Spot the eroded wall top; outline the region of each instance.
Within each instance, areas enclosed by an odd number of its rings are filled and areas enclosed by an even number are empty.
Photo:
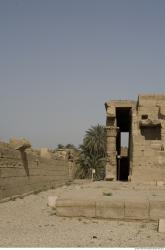
[[[164,107],[165,103],[165,94],[145,94],[143,95],[144,94],[138,96],[138,106],[161,106],[163,105]]]

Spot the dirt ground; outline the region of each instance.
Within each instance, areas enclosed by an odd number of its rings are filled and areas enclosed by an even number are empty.
[[[68,193],[78,194],[80,190],[86,188],[91,191],[94,188],[103,191],[111,190],[112,194],[118,190],[118,196],[120,192],[128,193],[129,188],[127,184],[111,184],[111,188],[109,189],[108,183],[104,184],[102,182],[90,183],[75,182],[74,184],[47,191],[34,195],[27,196],[22,199],[18,199],[0,204],[0,247],[165,247],[165,233],[158,233],[157,229],[158,227],[157,222],[131,221],[120,221],[104,220],[81,218],[71,218],[57,217],[55,214],[55,210],[53,210],[47,206],[47,197],[50,195],[64,196]],[[163,195],[164,189],[153,188],[153,190],[147,186],[143,187],[138,185],[137,190],[145,192],[148,196],[150,190],[150,195]],[[131,184],[131,190],[136,190],[135,186]]]

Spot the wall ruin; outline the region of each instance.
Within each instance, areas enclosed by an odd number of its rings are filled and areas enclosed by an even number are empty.
[[[35,190],[41,190],[50,188],[54,188],[61,185],[65,184],[68,180],[68,161],[63,159],[56,159],[55,155],[50,153],[50,158],[40,156],[39,152],[29,149],[23,151],[15,150],[9,143],[0,142],[0,199],[4,199],[3,198],[21,194]]]
[[[106,123],[107,139],[107,154],[106,177],[107,180],[122,180],[121,172],[128,171],[127,177],[124,180],[148,182],[165,181],[165,95],[139,95],[137,102],[128,100],[112,101],[105,103],[107,115]],[[129,132],[128,154],[127,163],[125,158],[125,171],[121,156],[121,146],[120,142],[121,138],[121,132]]]

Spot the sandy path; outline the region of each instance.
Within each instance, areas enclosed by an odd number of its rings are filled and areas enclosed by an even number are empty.
[[[75,185],[68,187],[62,187],[55,190],[51,190],[35,195],[31,195],[23,199],[19,199],[5,203],[0,204],[0,247],[165,247],[165,234],[157,232],[157,223],[133,222],[103,220],[79,218],[64,218],[55,216],[55,211],[47,207],[47,197],[52,194],[61,195],[69,189],[75,189]]]

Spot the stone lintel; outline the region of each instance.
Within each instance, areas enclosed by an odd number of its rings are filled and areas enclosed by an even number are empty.
[[[126,107],[130,108],[135,107],[137,102],[136,101],[128,100],[112,100],[105,103],[105,105],[106,111],[109,107],[120,108],[120,107],[123,108],[128,108]]]

